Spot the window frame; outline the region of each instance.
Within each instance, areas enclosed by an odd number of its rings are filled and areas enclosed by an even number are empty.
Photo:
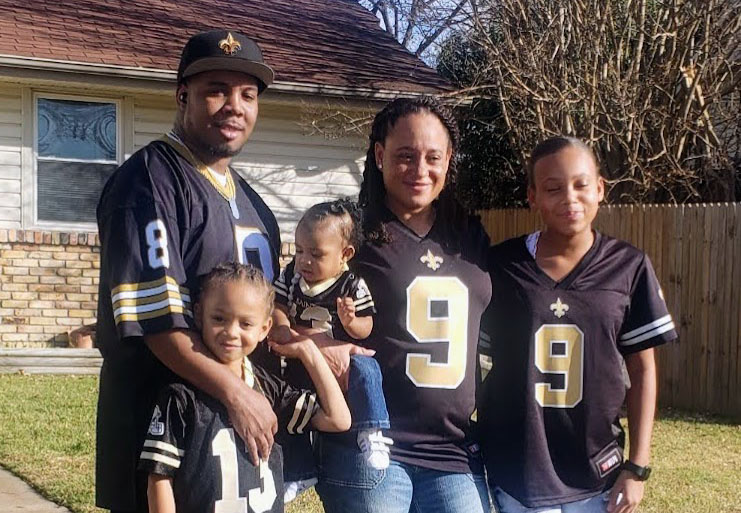
[[[61,94],[42,91],[32,91],[32,129],[31,182],[32,192],[31,207],[31,224],[39,229],[72,231],[97,232],[97,226],[95,222],[78,222],[43,220],[38,219],[38,166],[39,158],[43,161],[70,162],[97,164],[114,164],[112,161],[98,159],[90,160],[67,158],[61,158],[39,157],[38,146],[38,104],[40,99],[47,100],[62,100],[91,103],[103,103],[115,105],[116,127],[116,165],[120,166],[123,161],[124,152],[123,145],[123,98],[119,97],[91,96],[75,94]]]

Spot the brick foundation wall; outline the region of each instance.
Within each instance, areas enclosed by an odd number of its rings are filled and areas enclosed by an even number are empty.
[[[99,266],[99,251],[97,235],[93,233],[75,233],[0,229],[0,347],[44,347],[67,346],[69,332],[84,325],[95,323],[96,318]]]
[[[0,229],[0,348],[27,347],[56,347],[68,345],[69,332],[84,325],[94,324],[97,307],[99,275],[99,240],[96,233],[79,233]],[[283,243],[281,250],[281,265],[287,264],[295,251],[293,244]]]

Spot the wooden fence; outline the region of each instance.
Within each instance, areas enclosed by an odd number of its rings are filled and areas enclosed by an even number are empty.
[[[679,342],[664,346],[657,351],[659,374],[659,402],[663,405],[698,411],[707,411],[741,419],[741,203],[726,204],[609,206],[601,208],[595,226],[601,232],[626,240],[645,251],[651,259],[663,288],[668,307],[673,316],[679,332]],[[482,212],[482,220],[494,243],[538,229],[541,225],[537,215],[527,210],[492,210]]]

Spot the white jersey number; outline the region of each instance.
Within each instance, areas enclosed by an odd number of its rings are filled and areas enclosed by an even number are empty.
[[[148,223],[145,228],[145,233],[148,250],[147,255],[150,268],[157,269],[162,267],[169,268],[169,258],[167,237],[167,233],[165,225],[161,220],[157,219]]]
[[[411,353],[406,356],[406,374],[417,387],[455,389],[461,384],[465,376],[467,361],[468,315],[468,289],[457,277],[420,276],[414,279],[407,289],[407,312],[406,325],[408,332],[421,344],[443,342],[448,342],[447,357],[443,363],[432,362],[431,355],[422,353]]]
[[[222,428],[217,434],[212,442],[212,455],[219,457],[221,474],[222,488],[221,500],[215,501],[214,513],[265,513],[271,509],[277,497],[274,480],[266,462],[260,461],[259,466],[259,476],[263,486],[249,490],[247,498],[239,496],[239,483],[236,447],[233,430],[229,428]]]
[[[534,361],[536,368],[545,374],[559,375],[563,376],[564,386],[560,388],[554,389],[551,383],[543,382],[535,383],[534,391],[536,400],[542,407],[565,408],[573,408],[582,400],[583,384],[583,364],[584,334],[575,324],[543,324],[534,335]]]

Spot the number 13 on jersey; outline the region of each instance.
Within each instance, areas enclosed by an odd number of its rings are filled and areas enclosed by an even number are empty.
[[[433,362],[430,354],[420,353],[409,353],[406,357],[406,374],[417,387],[453,389],[457,388],[464,380],[467,362],[468,322],[468,289],[457,277],[418,276],[407,288],[407,315],[406,324],[408,332],[421,344],[447,342],[447,355],[444,361]]]

